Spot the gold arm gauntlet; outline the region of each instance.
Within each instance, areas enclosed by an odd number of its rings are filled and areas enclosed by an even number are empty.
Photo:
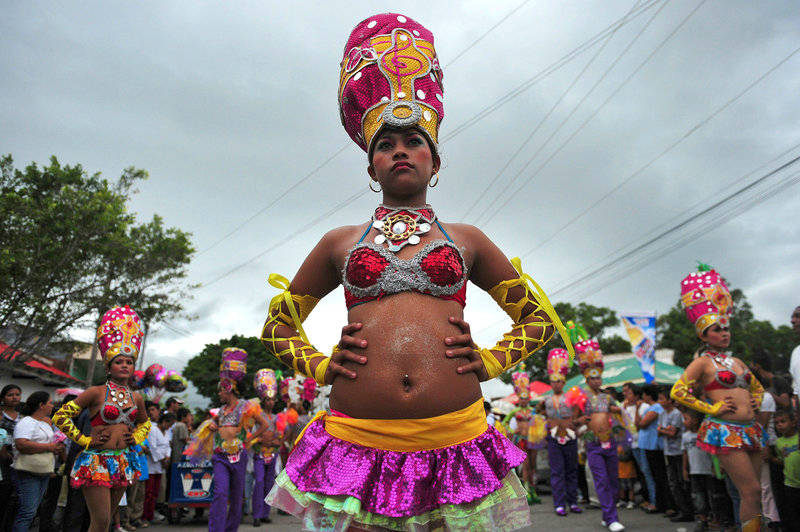
[[[672,399],[688,407],[708,415],[716,415],[724,404],[723,400],[713,404],[713,405],[699,399],[692,394],[692,387],[696,384],[696,380],[687,380],[684,373],[676,382],[671,389],[670,395]]]
[[[263,328],[260,339],[266,348],[285,363],[293,368],[298,373],[314,379],[318,385],[325,385],[324,376],[331,359],[316,350],[310,343],[302,325],[319,300],[313,296],[292,294],[289,290],[289,280],[277,274],[270,274],[269,283],[274,287],[283,289],[283,292],[274,297],[270,303],[268,316]],[[277,332],[281,325],[287,326],[296,330],[299,336],[282,337]],[[290,355],[291,363],[282,359],[286,355]],[[316,366],[312,367],[312,360],[317,360]]]
[[[494,378],[515,365],[543,346],[549,340],[553,333],[550,327],[554,327],[560,334],[570,354],[570,366],[575,354],[566,330],[544,291],[531,277],[522,271],[520,258],[512,258],[511,263],[519,274],[519,278],[502,281],[490,290],[489,294],[497,303],[513,320],[513,328],[491,349],[481,349],[480,354],[490,378]],[[523,296],[513,302],[508,300],[509,290],[520,285],[524,291]],[[505,357],[505,364],[499,362],[493,352],[502,352]],[[535,314],[543,309],[551,321],[548,321]],[[532,305],[532,310],[523,315],[528,304]],[[539,333],[530,336],[532,330]]]
[[[138,424],[136,428],[133,433],[134,442],[137,444],[141,444],[148,436],[151,429],[151,422],[149,417],[145,422]]]
[[[756,402],[757,406],[760,408],[763,398],[765,391],[763,387],[759,381],[755,376],[751,374],[749,389],[751,396]]]
[[[72,418],[78,415],[83,409],[72,400],[62,406],[52,417],[53,424],[70,439],[82,447],[87,448],[91,441],[90,437],[83,435],[73,422]]]

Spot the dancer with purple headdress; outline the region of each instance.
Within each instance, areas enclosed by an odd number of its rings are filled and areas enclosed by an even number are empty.
[[[268,498],[268,502],[301,518],[307,530],[512,530],[528,525],[530,517],[525,491],[514,471],[526,455],[486,422],[479,382],[501,374],[543,346],[557,328],[566,337],[566,332],[543,291],[522,270],[518,260],[510,261],[481,231],[469,225],[443,223],[427,201],[427,191],[439,182],[438,135],[444,100],[442,75],[430,30],[400,14],[379,14],[361,21],[350,34],[341,64],[339,88],[340,115],[347,133],[367,153],[370,184],[384,199],[367,223],[339,228],[327,233],[306,259],[292,281],[273,273],[269,283],[283,291],[272,300],[261,338],[267,349],[298,372],[322,385],[332,384],[329,412],[320,412],[305,428]],[[468,280],[488,292],[513,320],[513,328],[491,350],[475,347],[463,315]],[[318,301],[342,283],[349,317],[341,341],[329,358],[312,347],[301,325]]]
[[[268,426],[257,403],[239,398],[237,386],[245,377],[247,353],[241,349],[230,347],[223,350],[218,393],[222,405],[214,418],[205,422],[197,429],[184,453],[195,459],[210,458],[213,465],[214,482],[212,503],[209,512],[209,531],[214,532],[232,532],[237,530],[241,520],[248,447],[255,443]],[[259,427],[253,434],[248,431],[257,423]]]

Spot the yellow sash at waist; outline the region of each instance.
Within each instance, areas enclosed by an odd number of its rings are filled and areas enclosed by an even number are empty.
[[[474,439],[488,429],[482,398],[466,408],[438,416],[418,419],[367,419],[332,416],[323,413],[316,416],[324,421],[325,430],[333,437],[370,448],[392,451],[408,452],[437,449],[454,445]]]

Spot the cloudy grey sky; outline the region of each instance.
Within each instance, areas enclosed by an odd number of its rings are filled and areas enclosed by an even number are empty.
[[[190,268],[190,281],[204,284],[186,306],[199,319],[154,326],[146,355],[178,369],[207,343],[235,334],[257,334],[273,291],[264,280],[273,271],[290,277],[322,233],[338,225],[366,222],[379,198],[367,190],[366,157],[347,137],[338,120],[336,94],[342,47],[353,25],[375,12],[400,12],[431,28],[445,76],[445,119],[441,128],[444,171],[428,198],[443,220],[476,223],[510,256],[523,256],[523,266],[556,300],[585,301],[622,311],[667,310],[678,298],[679,282],[699,258],[710,263],[749,296],[758,317],[785,324],[800,295],[796,263],[800,257],[800,186],[777,188],[800,171],[800,163],[778,173],[736,199],[594,276],[568,285],[800,154],[800,12],[795,1],[748,2],[671,0],[580,1],[500,0],[493,2],[365,2],[357,9],[352,2],[82,2],[78,4],[14,2],[5,5],[0,27],[0,151],[13,154],[18,166],[54,156],[114,179],[129,164],[151,173],[130,205],[144,219],[157,212],[173,225],[192,232],[198,252]],[[466,313],[480,344],[491,344],[509,324],[487,296],[472,286]],[[320,304],[306,327],[320,349],[332,347],[346,316],[341,288]],[[626,23],[603,39],[591,39],[628,13]],[[336,155],[271,208],[264,207]]]

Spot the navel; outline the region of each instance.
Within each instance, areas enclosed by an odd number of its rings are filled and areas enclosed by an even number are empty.
[[[404,374],[402,379],[404,390],[405,392],[409,392],[411,387],[411,383],[410,378],[408,374]]]

